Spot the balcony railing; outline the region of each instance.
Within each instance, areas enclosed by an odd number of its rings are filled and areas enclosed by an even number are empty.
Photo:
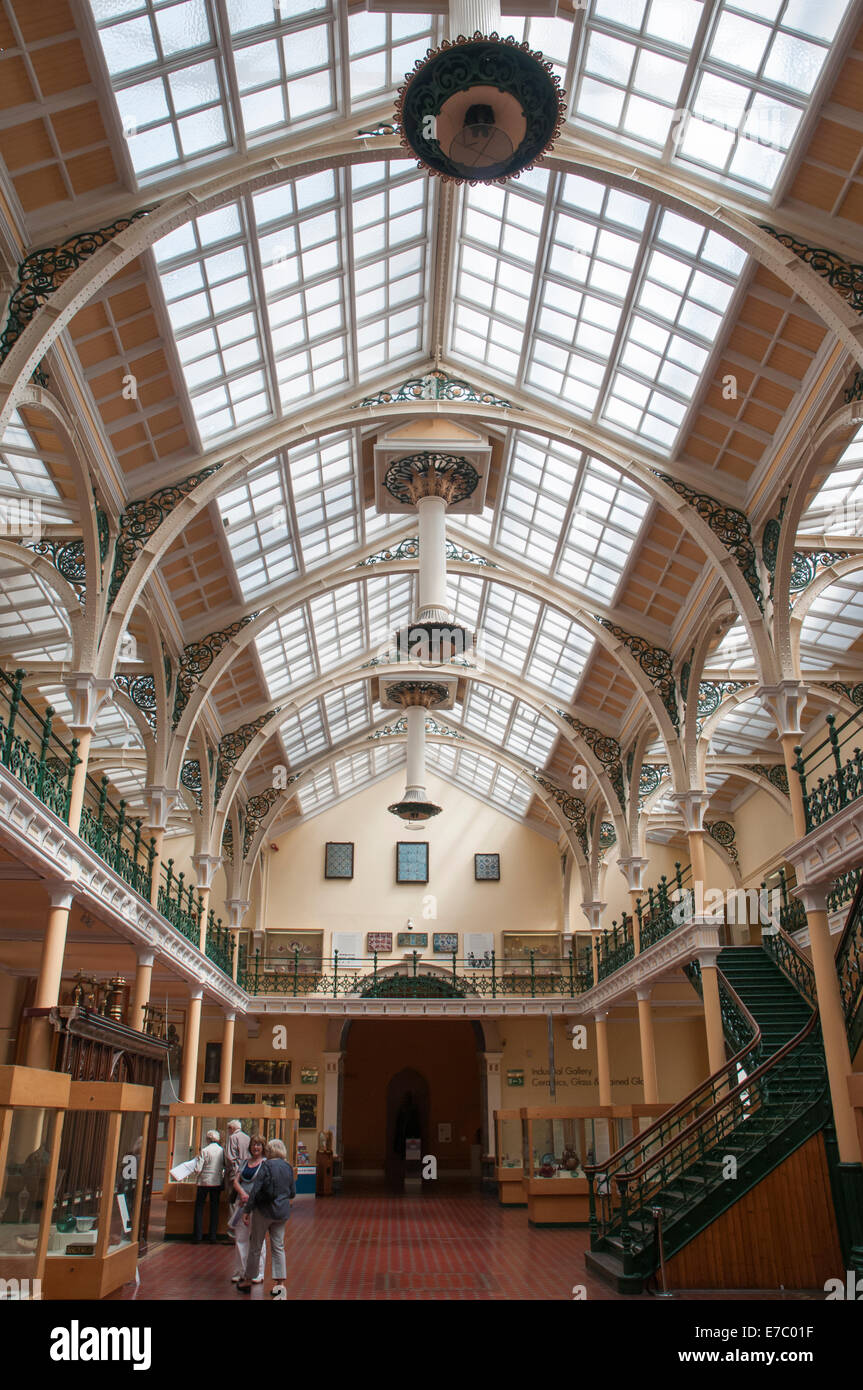
[[[205,952],[208,958],[228,975],[232,977],[234,949],[234,938],[228,928],[222,926],[222,918],[215,919],[213,911],[209,911],[207,922],[207,929],[205,947]]]
[[[73,738],[68,745],[54,733],[52,726],[54,711],[50,706],[42,716],[22,694],[26,672],[19,669],[11,676],[0,670],[0,755],[3,765],[58,817],[67,824],[74,772],[80,761],[77,754],[78,740]]]
[[[612,925],[612,929],[603,933],[597,940],[597,973],[598,981],[606,978],[631,960],[636,953],[632,928],[633,917],[623,912],[620,927],[615,920]]]
[[[108,777],[103,775],[100,782],[88,774],[85,780],[85,788],[79,830],[80,838],[87,844],[127,883],[147,901],[150,896],[153,864],[156,852],[153,838],[146,846],[142,840],[142,823],[138,818],[131,826],[127,820],[125,800],[121,800],[115,805],[108,796]]]
[[[662,876],[656,888],[648,888],[646,904],[640,897],[635,904],[638,918],[640,947],[642,951],[653,945],[691,917],[694,907],[691,901],[691,867],[687,865],[685,869],[681,869],[681,864],[676,861],[674,878],[669,884],[666,875]]]
[[[796,770],[800,780],[807,831],[814,830],[863,794],[863,753],[855,743],[851,750],[852,740],[861,736],[861,723],[863,712],[857,711],[837,727],[834,714],[827,715],[828,737],[808,753],[804,760],[801,747],[795,748]],[[818,778],[816,785],[811,784],[816,774]]]
[[[592,969],[579,969],[574,954],[549,959],[532,951],[527,957],[498,959],[493,951],[478,964],[476,958],[441,957],[441,963],[425,961],[417,952],[399,961],[394,970],[392,961],[379,962],[377,955],[365,960],[336,953],[330,958],[302,956],[296,949],[292,958],[262,958],[258,950],[248,962],[241,953],[237,981],[251,996],[274,993],[295,997],[308,996],[371,998],[438,998],[575,997],[593,986]]]
[[[173,870],[174,859],[161,863],[157,905],[160,913],[184,936],[196,946],[200,945],[201,918],[203,911],[203,901],[192,885],[186,886],[184,882],[185,873],[174,875]]]

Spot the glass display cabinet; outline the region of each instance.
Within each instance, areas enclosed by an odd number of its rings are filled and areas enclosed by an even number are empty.
[[[72,1081],[59,1144],[52,1217],[45,1266],[44,1296],[51,1299],[100,1299],[134,1278],[137,1264],[143,1182],[143,1161],[153,1102],[152,1088],[125,1083]]]
[[[289,1160],[296,1170],[299,1109],[262,1103],[240,1106],[211,1103],[176,1103],[169,1105],[167,1153],[163,1191],[167,1200],[165,1238],[192,1238],[196,1184],[193,1174],[183,1175],[183,1166],[195,1160],[204,1145],[207,1130],[218,1130],[223,1147],[229,1120],[238,1119],[247,1135],[256,1132],[268,1139],[279,1137],[285,1144]],[[223,1190],[220,1205],[218,1233],[227,1239],[229,1204],[227,1191]]]
[[[526,1203],[523,1181],[524,1171],[523,1166],[521,1110],[516,1109],[494,1111],[496,1147],[494,1173],[500,1205],[525,1207]]]
[[[0,1066],[0,1272],[6,1299],[30,1300],[43,1297],[46,1255],[54,1221],[54,1199],[58,1183],[59,1152],[65,1111],[68,1105],[71,1078],[66,1074],[16,1066]]]

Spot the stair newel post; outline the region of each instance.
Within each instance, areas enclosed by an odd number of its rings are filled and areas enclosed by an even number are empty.
[[[46,710],[39,753],[35,793],[37,797],[41,800],[43,796],[47,754],[51,735],[52,722],[55,711],[50,705]]]
[[[627,1184],[629,1179],[625,1176],[620,1176],[616,1180],[620,1196],[620,1223],[623,1265],[623,1273],[629,1273],[630,1269],[632,1242],[632,1231],[629,1221],[629,1210]]]
[[[780,866],[778,871],[780,880],[780,889],[783,909],[788,907],[788,894],[786,874],[784,868]]]
[[[801,746],[795,746],[793,751],[795,756],[794,770],[796,771],[800,781],[801,793],[804,809],[807,831],[812,828],[811,824],[805,770],[805,766],[802,755],[803,751]]]
[[[147,873],[147,894],[143,895],[149,898],[152,891],[152,882],[156,852],[156,844],[155,837],[150,837],[147,853],[148,860]]]
[[[296,998],[298,991],[298,975],[299,947],[295,943],[294,950],[293,988],[293,994]]]
[[[675,860],[675,874],[678,890],[682,891],[683,887],[681,862]]]

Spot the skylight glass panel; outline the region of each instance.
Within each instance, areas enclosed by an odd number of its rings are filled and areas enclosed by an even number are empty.
[[[255,638],[255,644],[270,698],[278,698],[316,673],[315,651],[311,637],[308,609],[306,605],[301,605],[280,617]]]
[[[466,727],[473,729],[487,739],[497,744],[503,744],[506,738],[513,708],[515,702],[513,697],[497,689],[482,682],[471,682],[464,704],[464,722]]]
[[[323,699],[331,742],[335,743],[362,728],[367,727],[370,721],[369,686],[366,681],[359,681],[327,693]]]
[[[306,760],[315,753],[328,746],[328,742],[324,726],[320,700],[312,700],[281,724],[279,732],[290,765],[294,766]]]
[[[424,315],[426,247],[428,235],[428,207],[433,183],[424,176],[399,174],[398,165],[381,165],[381,182],[371,183],[364,179],[360,188],[355,183],[351,205],[353,244],[357,362],[361,374],[372,372],[390,362],[416,354],[421,348]]]
[[[429,14],[413,14],[405,13],[387,14],[359,11],[348,16],[348,50],[351,102],[361,103],[400,85],[405,75],[433,44],[433,16]]]
[[[799,534],[820,534],[855,535],[863,532],[863,428],[860,428],[846,447],[840,458],[833,466],[801,519]]]
[[[774,720],[754,699],[742,703],[726,713],[713,733],[711,740],[711,752],[717,754],[756,754],[768,743],[777,741]]]
[[[474,796],[485,804],[491,804],[517,819],[522,818],[532,798],[532,789],[506,767],[502,767],[492,759],[468,749],[429,743],[427,751],[428,762],[444,779],[463,791]]]
[[[298,789],[298,800],[302,814],[306,814],[335,799],[338,794],[336,788],[332,768],[325,768],[309,777],[305,778]]]
[[[274,455],[257,466],[217,499],[237,576],[244,597],[249,598],[284,581],[297,572],[297,563],[291,531],[291,519],[280,457]]]
[[[707,662],[708,667],[720,669],[726,668],[730,671],[754,666],[754,660],[747,631],[742,621],[738,619],[728,631],[720,643],[709,656]]]
[[[288,452],[288,466],[300,547],[305,569],[325,561],[338,552],[358,543],[358,527],[355,466],[352,434],[326,435],[322,441],[296,447]]]
[[[518,756],[523,757],[531,764],[544,765],[559,736],[556,727],[536,711],[520,701],[515,709],[505,745],[507,750]]]
[[[51,589],[34,574],[26,572],[12,561],[0,561],[0,641],[8,659],[25,654],[34,659],[41,659],[47,643],[54,648],[61,647],[61,659],[66,660],[71,654],[71,637],[67,643],[63,638],[70,632],[68,616]]]
[[[843,664],[843,659],[858,640],[863,629],[863,580],[857,575],[852,574],[828,586],[812,603],[803,621],[801,633],[801,654],[806,669],[824,669]]]
[[[319,669],[323,673],[332,665],[364,649],[367,641],[361,585],[351,584],[317,597],[310,602],[309,607]]]
[[[410,576],[395,576],[373,575],[366,583],[365,593],[368,615],[369,646],[374,649],[377,655],[387,655],[392,651],[396,631],[408,623],[413,611],[414,579]]]
[[[514,436],[499,513],[497,543],[502,549],[513,553],[546,570],[552,567],[575,485],[583,454],[564,445],[543,443],[535,437],[517,432]]]
[[[649,496],[640,487],[600,460],[590,458],[583,474],[577,499],[556,572],[563,580],[609,603],[613,601],[619,581],[633,550],[633,545],[650,502]]]
[[[535,685],[546,687],[568,703],[572,700],[577,682],[593,650],[595,640],[583,629],[555,610],[545,608],[537,632],[531,656],[525,670],[525,677]]]
[[[490,585],[482,617],[483,646],[487,656],[521,675],[529,652],[541,609],[540,602],[503,585]]]
[[[40,500],[40,504],[56,503],[50,507],[51,516],[70,515],[70,504],[64,501],[52,478],[48,468],[33,445],[32,439],[18,412],[14,410],[0,441],[0,506],[2,506],[3,494],[21,496]],[[8,536],[12,534],[12,528],[7,525],[1,534]]]
[[[472,626],[477,623],[481,604],[485,590],[485,581],[474,575],[456,575],[449,573],[447,583],[447,602],[451,612],[455,614],[456,618],[467,626]]]

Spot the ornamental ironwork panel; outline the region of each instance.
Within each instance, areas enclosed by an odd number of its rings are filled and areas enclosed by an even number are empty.
[[[837,561],[847,558],[851,552],[845,551],[799,552],[795,551],[793,555],[789,585],[789,593],[798,593],[806,589],[815,577],[819,569],[828,567]]]
[[[844,401],[849,404],[855,401],[863,400],[863,371],[857,371],[851,386],[844,392]]]
[[[692,647],[689,656],[682,666],[680,674],[680,686],[682,701],[686,704],[688,697],[689,686],[691,675],[691,669],[694,656],[694,647]]]
[[[233,828],[231,820],[227,820],[223,832],[221,850],[224,857],[233,863]]]
[[[863,705],[863,683],[858,683],[853,685],[841,682],[824,682],[826,688],[833,690],[836,693],[843,696],[856,705]]]
[[[585,802],[560,787],[539,771],[534,771],[532,775],[535,781],[547,791],[560,808],[564,816],[574,830],[587,860],[589,856]]]
[[[258,616],[257,611],[240,619],[221,630],[214,631],[198,641],[184,647],[178,677],[171,727],[176,728],[191,695],[205,673],[230,640]]]
[[[615,791],[621,807],[625,809],[626,797],[620,744],[616,739],[585,723],[561,708],[555,706],[555,712],[584,740],[604,769]]]
[[[0,337],[0,362],[4,361],[14,345],[40,308],[72,273],[87,259],[135,221],[147,215],[150,209],[142,209],[101,229],[77,234],[59,245],[32,252],[18,265],[18,283],[10,298],[6,324]]]
[[[628,648],[659,694],[675,728],[680,727],[672,658],[667,650],[652,646],[645,638],[632,634],[604,617],[595,614],[595,620]]]
[[[410,403],[419,400],[443,400],[492,406],[503,409],[522,409],[505,399],[475,387],[465,380],[449,376],[446,372],[436,369],[418,377],[410,378],[394,387],[382,390],[359,401],[353,408],[386,406],[397,403]]]
[[[265,788],[263,792],[252,797],[246,802],[244,818],[244,830],[243,859],[247,856],[252,841],[259,827],[275,803],[282,796],[283,790],[272,786]]]
[[[143,714],[154,735],[157,731],[157,699],[154,679],[151,674],[132,675],[119,672],[114,678],[115,684]]]
[[[471,463],[461,455],[440,453],[432,451],[421,451],[393,461],[388,467],[383,480],[384,487],[398,501],[404,504],[416,503],[419,498],[429,495],[442,496],[451,506],[471,497],[479,482],[479,475]]]
[[[127,574],[144,545],[174,508],[200,484],[224,466],[217,464],[190,475],[178,483],[159,489],[148,497],[129,502],[119,519],[119,533],[115,544],[114,561],[108,593],[108,608],[112,606]]]
[[[419,555],[419,543],[418,536],[404,539],[395,546],[379,552],[360,561],[355,567],[371,567],[379,564],[408,559],[416,559]],[[496,563],[457,544],[450,539],[446,539],[446,559],[475,565],[482,568],[499,569]]]
[[[715,681],[707,680],[699,682],[696,712],[699,732],[704,721],[716,711],[724,698],[728,695],[747,687],[751,683],[731,680]]]
[[[80,603],[84,604],[86,596],[86,571],[84,542],[80,539],[67,540],[51,539],[42,539],[38,541],[21,541],[22,545],[33,553],[49,559],[60,574],[74,590]]]
[[[789,795],[789,787],[786,767],[782,764],[768,765],[755,763],[743,765],[743,767],[768,781],[786,795]]]
[[[281,707],[276,707],[270,711],[224,735],[219,742],[217,757],[217,769],[215,789],[215,802],[218,803],[222,791],[237,761],[255,736],[279,711]]]
[[[798,240],[788,233],[779,230],[767,224],[760,224],[761,228],[790,250],[830,284],[852,307],[858,313],[863,313],[863,264],[850,262],[837,253],[825,248],[816,247]]]
[[[736,833],[734,827],[727,821],[720,820],[709,824],[705,821],[705,828],[711,837],[724,849],[735,865],[739,869],[739,858],[735,843]]]
[[[202,810],[202,777],[199,759],[189,759],[184,762],[181,771],[180,780],[183,785],[193,792],[198,810]]]
[[[656,472],[656,476],[692,505],[736,562],[759,607],[763,609],[763,598],[756,560],[756,552],[751,537],[751,525],[744,512],[696,491],[668,474]]]
[[[600,825],[599,840],[599,847],[604,850],[610,847],[616,843],[616,830],[613,823],[609,821],[602,821]]]

